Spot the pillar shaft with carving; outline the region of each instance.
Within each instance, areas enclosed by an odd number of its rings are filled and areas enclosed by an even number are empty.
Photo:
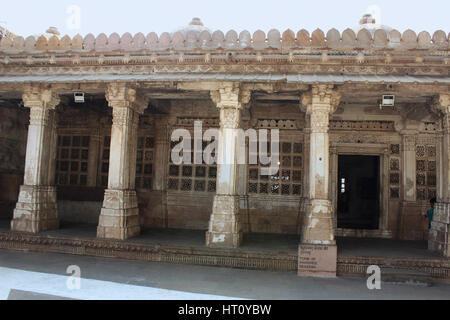
[[[123,240],[136,236],[140,234],[140,222],[138,204],[135,188],[136,159],[137,151],[137,138],[139,119],[139,115],[142,114],[147,106],[147,102],[138,98],[134,89],[120,83],[109,85],[106,91],[106,99],[108,100],[109,106],[113,108],[113,122],[111,136],[108,189],[106,190],[97,231],[97,237],[102,238],[119,239]]]
[[[332,85],[313,86],[311,91],[302,95],[302,106],[310,118],[309,170],[308,199],[306,206],[301,236],[302,241],[299,246],[298,274],[302,276],[325,277],[336,277],[337,267],[337,247],[335,242],[333,218],[333,207],[330,198],[329,174],[330,168],[329,125],[330,114],[335,111],[340,101],[341,95],[333,89]]]
[[[20,189],[18,202],[14,211],[14,215],[11,225],[11,229],[15,231],[19,231],[36,233],[47,230],[59,228],[59,223],[57,207],[56,190],[54,185],[55,175],[57,133],[56,132],[56,117],[55,108],[60,102],[59,98],[51,89],[47,89],[40,86],[29,86],[24,90],[23,97],[24,106],[30,108],[30,124],[28,130],[28,134],[25,169],[24,184]]]
[[[333,90],[331,86],[323,85],[313,87],[311,92],[304,94],[302,98],[302,103],[310,117],[309,171],[309,185],[308,196],[309,200],[303,225],[302,238],[302,243],[319,244],[335,244],[334,232],[332,216],[332,205],[330,200],[329,187],[329,168],[330,164],[329,147],[329,122],[330,114],[335,111],[340,101],[340,94]]]
[[[437,251],[446,257],[450,257],[450,94],[446,93],[447,94],[441,94],[435,99],[434,108],[441,112],[443,125],[443,135],[439,153],[440,157],[439,173],[440,179],[437,192],[438,196],[437,202],[435,208],[434,216],[430,232],[428,246],[430,250]]]
[[[155,115],[155,151],[153,169],[154,174],[153,177],[153,193],[157,202],[151,205],[152,217],[160,221],[158,225],[168,228],[169,224],[168,222],[167,201],[167,171],[170,143],[169,144],[168,125],[168,115]]]
[[[239,170],[238,159],[238,135],[241,122],[243,104],[248,103],[249,99],[249,92],[242,92],[237,84],[224,84],[220,90],[211,92],[211,97],[216,104],[220,112],[220,131],[218,153],[218,165],[216,195],[214,200],[213,209],[209,224],[209,230],[206,236],[206,245],[212,247],[238,247],[242,242],[242,231],[239,216],[240,205],[239,201],[238,184],[238,174]]]

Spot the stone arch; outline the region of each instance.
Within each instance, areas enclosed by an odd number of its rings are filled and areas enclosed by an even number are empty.
[[[236,48],[238,44],[238,35],[236,31],[234,30],[230,30],[226,33],[225,40],[225,47],[228,48]]]
[[[71,47],[71,38],[67,35],[64,36],[64,37],[60,39],[59,44],[59,48],[62,50],[69,50]]]
[[[417,38],[419,48],[426,48],[431,46],[431,37],[429,33],[425,31],[421,31],[423,32],[420,32]]]
[[[387,45],[388,37],[386,32],[382,29],[377,29],[374,34],[374,45],[377,47],[386,47]]]
[[[108,43],[108,39],[106,35],[107,34],[102,33],[96,38],[95,43],[95,49],[98,50],[103,50],[107,49]]]
[[[268,33],[268,46],[273,48],[277,48],[277,49],[281,48],[281,36],[280,32],[276,29],[271,29]]]
[[[197,33],[194,31],[188,31],[186,35],[186,38],[185,43],[187,48],[191,48],[191,49],[199,47],[198,46],[198,40]]]
[[[241,48],[246,48],[251,46],[252,45],[252,41],[250,32],[246,30],[245,30],[241,32],[239,36],[239,44]]]
[[[308,31],[304,29],[301,29],[297,34],[297,42],[300,47],[310,47],[311,45],[311,39],[310,35]]]
[[[412,48],[417,46],[417,36],[415,32],[413,30],[409,29],[403,33],[401,40],[402,45]]]
[[[91,34],[86,35],[83,41],[83,49],[87,50],[91,50],[95,49],[95,42],[96,40],[93,34],[89,33]]]
[[[282,33],[282,47],[285,48],[296,47],[296,43],[295,34],[292,30],[288,29]]]
[[[253,45],[255,49],[259,49],[266,48],[267,46],[266,41],[266,37],[265,33],[261,30],[258,30],[254,32],[253,37]]]
[[[17,50],[23,50],[25,46],[25,41],[23,37],[19,36],[18,36],[14,38],[13,44],[13,48]]]
[[[201,32],[199,36],[199,42],[201,47],[206,48],[204,47],[209,47],[211,46],[211,42],[212,40],[210,32],[209,32],[205,30]]]
[[[133,38],[131,46],[135,49],[144,49],[146,44],[146,40],[145,37],[143,33],[137,33]]]
[[[343,32],[342,37],[342,45],[347,48],[352,48],[356,46],[356,36],[355,32],[351,29],[347,29]]]
[[[149,49],[155,49],[159,47],[161,42],[158,37],[158,35],[154,32],[152,32],[148,34],[146,38],[146,47]],[[168,34],[166,32],[165,35],[166,36],[165,41],[169,43],[170,41],[170,36],[168,41],[167,38]],[[160,36],[162,37],[164,34]]]
[[[109,36],[108,40],[107,47],[109,50],[116,50],[120,49],[120,41],[121,39],[119,34],[117,33],[113,33]]]
[[[218,30],[217,30],[213,32],[212,37],[212,44],[213,48],[223,48],[224,46],[224,35],[222,31]]]
[[[433,37],[433,41],[434,45],[441,46],[445,46],[447,40],[445,32],[441,30],[438,30],[434,32]]]
[[[59,38],[55,35],[53,35],[48,41],[47,49],[50,50],[59,50]]]
[[[339,32],[337,29],[333,28],[328,31],[326,37],[327,46],[330,48],[337,48],[341,46],[341,37]]]
[[[124,50],[128,50],[132,49],[132,44],[133,38],[131,34],[127,32],[128,33],[123,34],[121,38],[120,39],[120,49]]]
[[[358,32],[357,39],[357,46],[360,48],[370,48],[372,41],[372,37],[370,32],[366,29],[362,29]]]
[[[394,29],[389,32],[389,46],[392,47],[396,47],[400,45],[401,37],[401,35],[399,31]]]
[[[72,39],[71,44],[71,46],[72,50],[82,50],[83,48],[83,39],[81,35],[79,34],[78,34]]]
[[[28,50],[34,50],[35,48],[36,40],[34,36],[30,36],[25,39],[25,49]]]
[[[166,49],[170,47],[171,43],[171,38],[169,33],[165,32],[163,33],[162,33],[159,39],[159,41],[156,47],[158,48]],[[156,48],[155,47],[151,47],[154,48]]]
[[[321,29],[317,29],[312,33],[311,38],[311,45],[314,47],[325,47],[326,45],[325,41],[325,37],[324,33]]]
[[[181,32],[177,32],[173,35],[171,43],[174,49],[180,49],[185,47],[185,40],[183,35]]]

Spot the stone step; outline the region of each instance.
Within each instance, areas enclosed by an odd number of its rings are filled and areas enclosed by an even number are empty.
[[[433,285],[433,279],[431,274],[427,272],[419,270],[406,269],[396,268],[382,268],[381,281],[386,283],[395,284],[401,284],[419,286],[425,286],[429,287]]]

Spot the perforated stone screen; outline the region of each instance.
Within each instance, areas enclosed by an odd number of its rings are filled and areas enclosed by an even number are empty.
[[[60,135],[58,138],[58,144],[56,168],[56,184],[58,185],[87,186],[88,165],[90,136],[68,135]]]

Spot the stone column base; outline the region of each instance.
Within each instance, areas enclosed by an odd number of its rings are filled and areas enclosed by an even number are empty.
[[[97,237],[100,238],[124,240],[140,235],[140,221],[138,204],[136,192],[127,190],[106,190],[103,205],[100,216],[97,231]]]
[[[444,202],[440,202],[435,204],[435,211],[429,234],[428,249],[432,251],[435,251],[441,254],[445,257],[450,257],[450,203]]]
[[[332,205],[330,200],[312,199],[306,203],[306,213],[303,222],[302,235],[301,233],[302,243],[319,244],[335,244],[333,221],[332,214]]]
[[[30,186],[22,185],[20,188],[19,198],[14,211],[13,219],[11,222],[11,231],[37,233],[43,231],[55,229],[59,229],[59,223],[56,193],[56,188],[48,186]]]
[[[299,244],[298,265],[298,276],[305,276],[316,277],[335,278],[337,275],[337,245],[304,244]]]
[[[239,211],[240,205],[239,200],[239,196],[235,195],[216,195],[214,202],[213,211],[209,225],[209,230],[206,234],[206,244],[208,247],[237,248],[242,244],[243,236],[239,216]]]

